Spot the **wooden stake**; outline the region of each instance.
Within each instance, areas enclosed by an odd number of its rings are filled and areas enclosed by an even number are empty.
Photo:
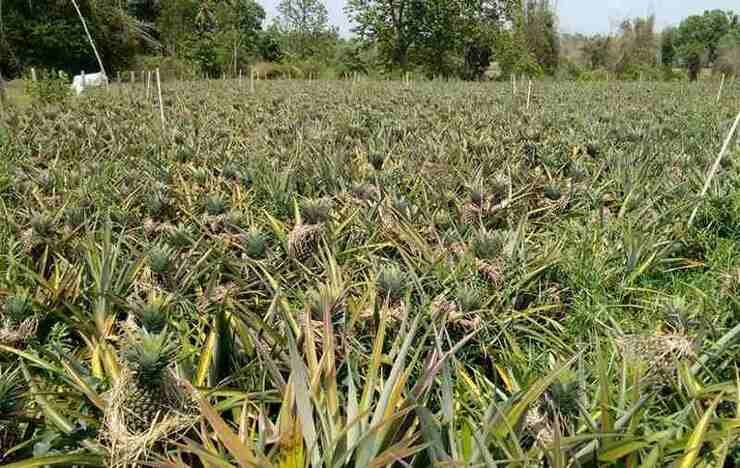
[[[250,70],[250,91],[253,95],[255,92],[255,72],[254,70]]]
[[[31,69],[31,73],[32,81],[35,82],[37,81],[37,77],[35,68],[32,67]]]
[[[131,84],[135,84],[135,71],[131,71],[130,74],[131,80]]]
[[[158,96],[160,111],[161,122],[163,131],[165,128],[165,117],[162,97],[161,82],[160,75],[160,71],[158,67],[156,70],[156,76],[158,91]]]
[[[86,74],[84,70],[82,70],[81,73],[81,82],[82,90],[84,91],[86,83]]]
[[[243,82],[242,79],[242,69],[239,69],[239,86],[241,87]]]
[[[723,72],[722,76],[718,94],[717,97],[716,102],[719,103],[721,98],[722,93],[725,80],[725,75]]]
[[[725,140],[719,155],[711,168],[699,197],[701,199],[703,199],[708,191],[712,181],[720,165],[722,159],[740,122],[740,112],[739,112]],[[695,207],[691,215],[688,223],[689,227],[691,226],[699,209],[700,202]]]
[[[146,80],[146,98],[147,102],[149,101],[150,97],[150,87],[151,75],[151,71],[147,71]]]
[[[531,95],[532,89],[532,82],[530,78],[528,86],[528,91],[526,105],[526,109],[529,110],[530,104]]]

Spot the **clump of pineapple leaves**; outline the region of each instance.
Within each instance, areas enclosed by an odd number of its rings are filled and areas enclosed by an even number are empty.
[[[0,204],[5,222],[0,225],[0,464],[15,466],[332,466],[502,466],[513,467],[734,466],[739,464],[740,260],[740,174],[731,154],[719,167],[708,197],[697,198],[735,110],[729,97],[716,104],[716,87],[706,83],[608,83],[539,83],[530,107],[505,84],[429,81],[409,87],[389,82],[260,81],[254,94],[228,82],[164,82],[165,132],[157,113],[147,112],[145,88],[124,86],[53,108],[10,109],[1,120]],[[690,227],[687,219],[696,205],[698,214]],[[724,93],[738,93],[737,82]]]

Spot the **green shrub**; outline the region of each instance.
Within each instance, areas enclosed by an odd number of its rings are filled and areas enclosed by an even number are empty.
[[[45,104],[60,102],[71,94],[70,87],[70,79],[68,75],[62,71],[48,70],[42,70],[37,73],[37,77],[36,81],[30,78],[26,81],[26,92],[34,101]]]

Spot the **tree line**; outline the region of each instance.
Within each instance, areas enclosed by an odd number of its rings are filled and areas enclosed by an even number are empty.
[[[235,74],[253,66],[268,74],[349,76],[355,74],[400,76],[408,71],[429,77],[453,77],[476,80],[489,76],[505,78],[513,74],[541,77],[546,75],[585,78],[612,73],[623,79],[645,74],[665,75],[677,68],[687,70],[688,77],[695,78],[702,67],[711,66],[726,73],[738,73],[740,58],[740,22],[736,13],[716,10],[687,18],[678,26],[657,33],[653,17],[624,20],[616,35],[586,36],[560,34],[554,4],[549,0],[348,0],[345,10],[353,25],[352,36],[345,39],[329,22],[326,6],[321,0],[281,0],[277,18],[267,25],[265,9],[257,0],[77,0],[105,65],[111,71],[161,66],[180,76]],[[30,66],[74,73],[99,69],[80,21],[70,0],[0,0],[0,71],[7,77],[21,76]]]

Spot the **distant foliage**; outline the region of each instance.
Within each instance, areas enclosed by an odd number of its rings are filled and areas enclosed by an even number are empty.
[[[26,79],[26,92],[36,102],[46,104],[61,102],[71,94],[69,85],[70,81],[70,77],[62,71],[48,70],[37,71],[37,80]]]

